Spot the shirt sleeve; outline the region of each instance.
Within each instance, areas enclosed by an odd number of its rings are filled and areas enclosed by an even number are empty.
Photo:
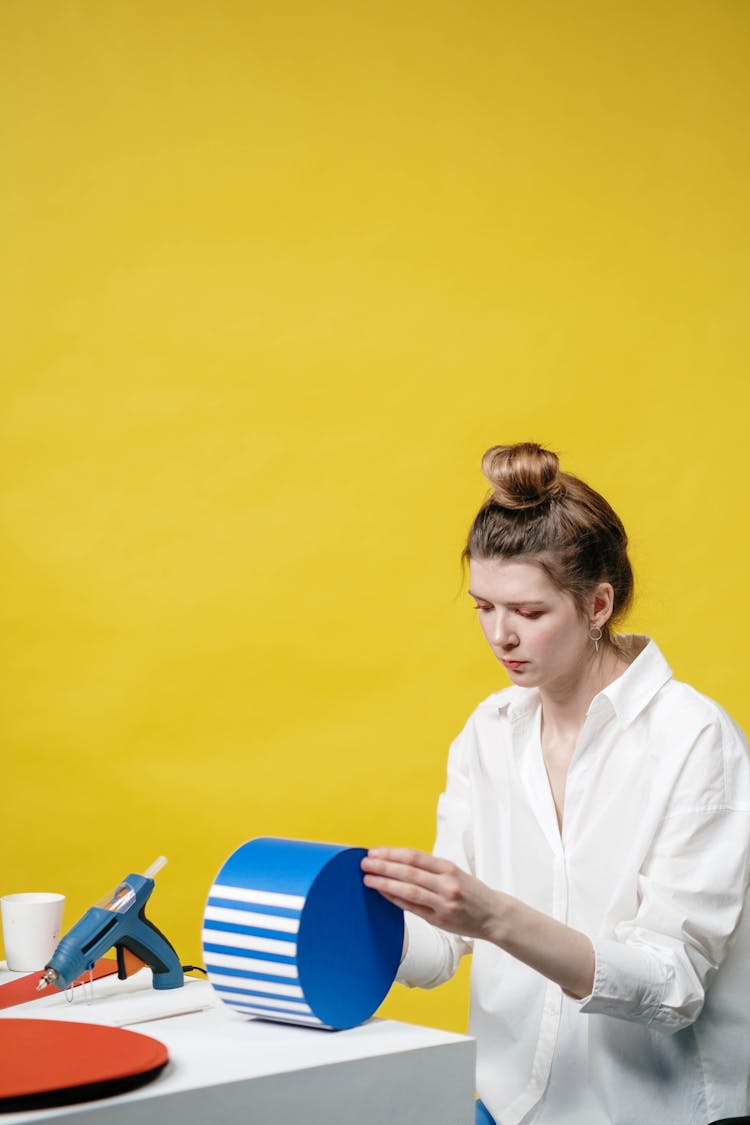
[[[408,950],[401,963],[396,979],[400,983],[410,987],[433,988],[454,976],[462,955],[470,951],[470,945],[461,938],[433,926],[419,916],[406,912],[405,918],[408,934]]]
[[[727,953],[742,916],[750,875],[750,768],[746,746],[734,729],[723,723],[701,732],[682,775],[675,786],[674,800],[656,836],[638,879],[639,905],[634,917],[615,926],[613,935],[594,940],[596,966],[592,994],[581,1003],[581,1010],[644,1023],[671,1034],[692,1023],[701,1013],[707,988]],[[704,763],[712,763],[710,773]]]
[[[437,817],[437,831],[433,854],[450,860],[469,873],[474,873],[474,856],[471,805],[468,772],[468,754],[470,750],[469,725],[453,743],[449,751],[446,787],[438,802]],[[408,934],[408,948],[395,979],[410,987],[432,988],[446,981],[455,974],[462,956],[473,949],[471,939],[443,931],[414,914],[407,912],[404,916]]]

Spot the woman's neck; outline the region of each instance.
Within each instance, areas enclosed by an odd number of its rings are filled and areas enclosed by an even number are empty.
[[[611,642],[601,646],[599,653],[594,653],[575,679],[548,685],[540,690],[542,702],[542,722],[549,734],[566,735],[577,734],[583,726],[590,704],[596,695],[620,676],[626,670],[629,661]]]

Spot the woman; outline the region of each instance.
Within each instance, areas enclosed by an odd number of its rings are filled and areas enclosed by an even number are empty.
[[[364,859],[365,882],[407,911],[407,940],[398,979],[411,986],[432,987],[451,977],[462,955],[473,951],[470,1032],[477,1040],[477,1121],[517,1125],[699,1125],[747,1112],[750,1053],[750,910],[743,912],[750,870],[750,763],[743,735],[720,706],[675,679],[653,640],[612,633],[633,595],[625,529],[608,503],[585,483],[559,470],[557,456],[535,445],[497,446],[486,453],[482,468],[494,487],[471,527],[466,550],[471,591],[486,639],[514,685],[481,702],[450,750],[446,791],[439,800],[437,838],[433,856],[405,849],[375,848]]]

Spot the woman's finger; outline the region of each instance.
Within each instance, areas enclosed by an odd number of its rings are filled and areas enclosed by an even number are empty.
[[[410,867],[415,867],[436,873],[443,873],[452,867],[451,862],[415,849],[376,847],[369,850],[365,859],[383,860],[388,862],[404,864]]]
[[[373,848],[362,860],[361,867],[363,871],[428,887],[433,890],[437,890],[438,886],[437,880],[442,876],[454,874],[456,868],[450,861],[414,849],[392,848]]]
[[[435,916],[432,910],[411,902],[397,895],[386,894],[382,895],[390,902],[402,910],[418,915],[435,925]]]
[[[412,910],[418,907],[433,913],[439,901],[438,896],[428,889],[420,885],[386,877],[368,874],[364,878],[365,885],[379,892],[391,901],[396,902],[404,908]]]
[[[379,860],[362,860],[362,869],[365,874],[425,889],[434,893],[438,893],[443,876],[432,871],[404,863],[377,859]]]

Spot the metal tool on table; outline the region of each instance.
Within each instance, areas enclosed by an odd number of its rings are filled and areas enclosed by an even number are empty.
[[[62,937],[45,969],[36,989],[41,990],[52,984],[60,990],[66,989],[84,973],[92,970],[95,962],[114,946],[116,953],[119,979],[128,977],[127,951],[152,969],[154,989],[171,989],[183,986],[184,976],[180,960],[172,945],[156,926],[145,917],[146,904],[154,888],[154,877],[167,861],[160,856],[143,874],[128,874],[118,885],[112,894],[88,909],[78,922]]]

